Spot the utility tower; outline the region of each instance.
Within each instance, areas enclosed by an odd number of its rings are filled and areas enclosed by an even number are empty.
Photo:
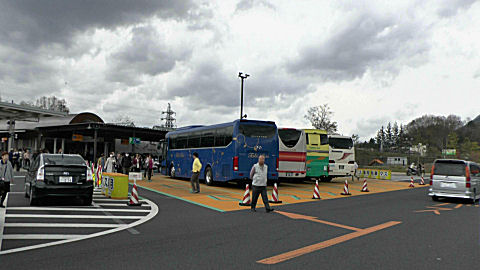
[[[176,111],[175,113],[171,108],[171,106],[169,102],[168,104],[167,111],[163,111],[162,114],[167,116],[161,118],[161,120],[165,120],[164,128],[173,129],[175,128],[175,124],[176,118],[173,117],[173,115],[176,115]]]

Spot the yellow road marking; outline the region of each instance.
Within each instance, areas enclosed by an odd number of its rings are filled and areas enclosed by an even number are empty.
[[[378,231],[389,227],[397,225],[401,223],[400,221],[391,221],[386,223],[375,226],[357,231],[344,235],[328,240],[315,244],[298,249],[288,252],[264,259],[257,261],[257,263],[266,264],[270,265],[280,263],[300,256],[332,246],[346,241]]]
[[[293,219],[302,219],[311,221],[328,225],[342,228],[355,231],[360,231],[364,229],[362,229],[353,227],[336,223],[331,222],[317,219],[318,218],[314,217],[298,214],[280,211],[275,211],[278,213]]]

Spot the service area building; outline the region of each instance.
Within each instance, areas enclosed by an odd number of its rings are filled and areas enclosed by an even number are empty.
[[[45,149],[52,153],[56,153],[61,149],[66,154],[71,153],[80,154],[87,160],[96,160],[102,153],[106,155],[110,152],[123,152],[159,155],[160,151],[158,147],[159,141],[165,138],[166,130],[129,126],[107,123],[99,116],[93,113],[85,112],[74,114],[50,114],[45,110],[29,114],[28,110],[37,110],[32,107],[0,102],[0,127],[1,146],[2,150],[19,149],[30,149],[32,152]]]

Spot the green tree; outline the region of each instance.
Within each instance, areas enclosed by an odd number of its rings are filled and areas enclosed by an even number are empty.
[[[456,149],[458,145],[458,139],[459,141],[457,134],[455,132],[451,132],[448,134],[447,141],[447,148],[452,149]]]
[[[460,154],[462,158],[469,159],[471,155],[472,149],[472,143],[469,138],[465,138],[463,142],[460,147],[461,151],[461,153]]]

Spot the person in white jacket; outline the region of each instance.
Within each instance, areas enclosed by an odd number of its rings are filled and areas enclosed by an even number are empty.
[[[275,210],[270,207],[268,200],[267,191],[266,187],[268,178],[268,167],[265,163],[265,155],[260,155],[258,159],[258,163],[254,164],[250,172],[250,177],[252,180],[252,194],[251,211],[254,212],[256,211],[256,206],[259,195],[261,195],[267,213]]]
[[[107,159],[105,163],[104,168],[103,168],[105,172],[109,173],[113,173],[115,168],[115,165],[116,161],[114,153],[113,152],[109,154],[111,155],[107,158]]]

